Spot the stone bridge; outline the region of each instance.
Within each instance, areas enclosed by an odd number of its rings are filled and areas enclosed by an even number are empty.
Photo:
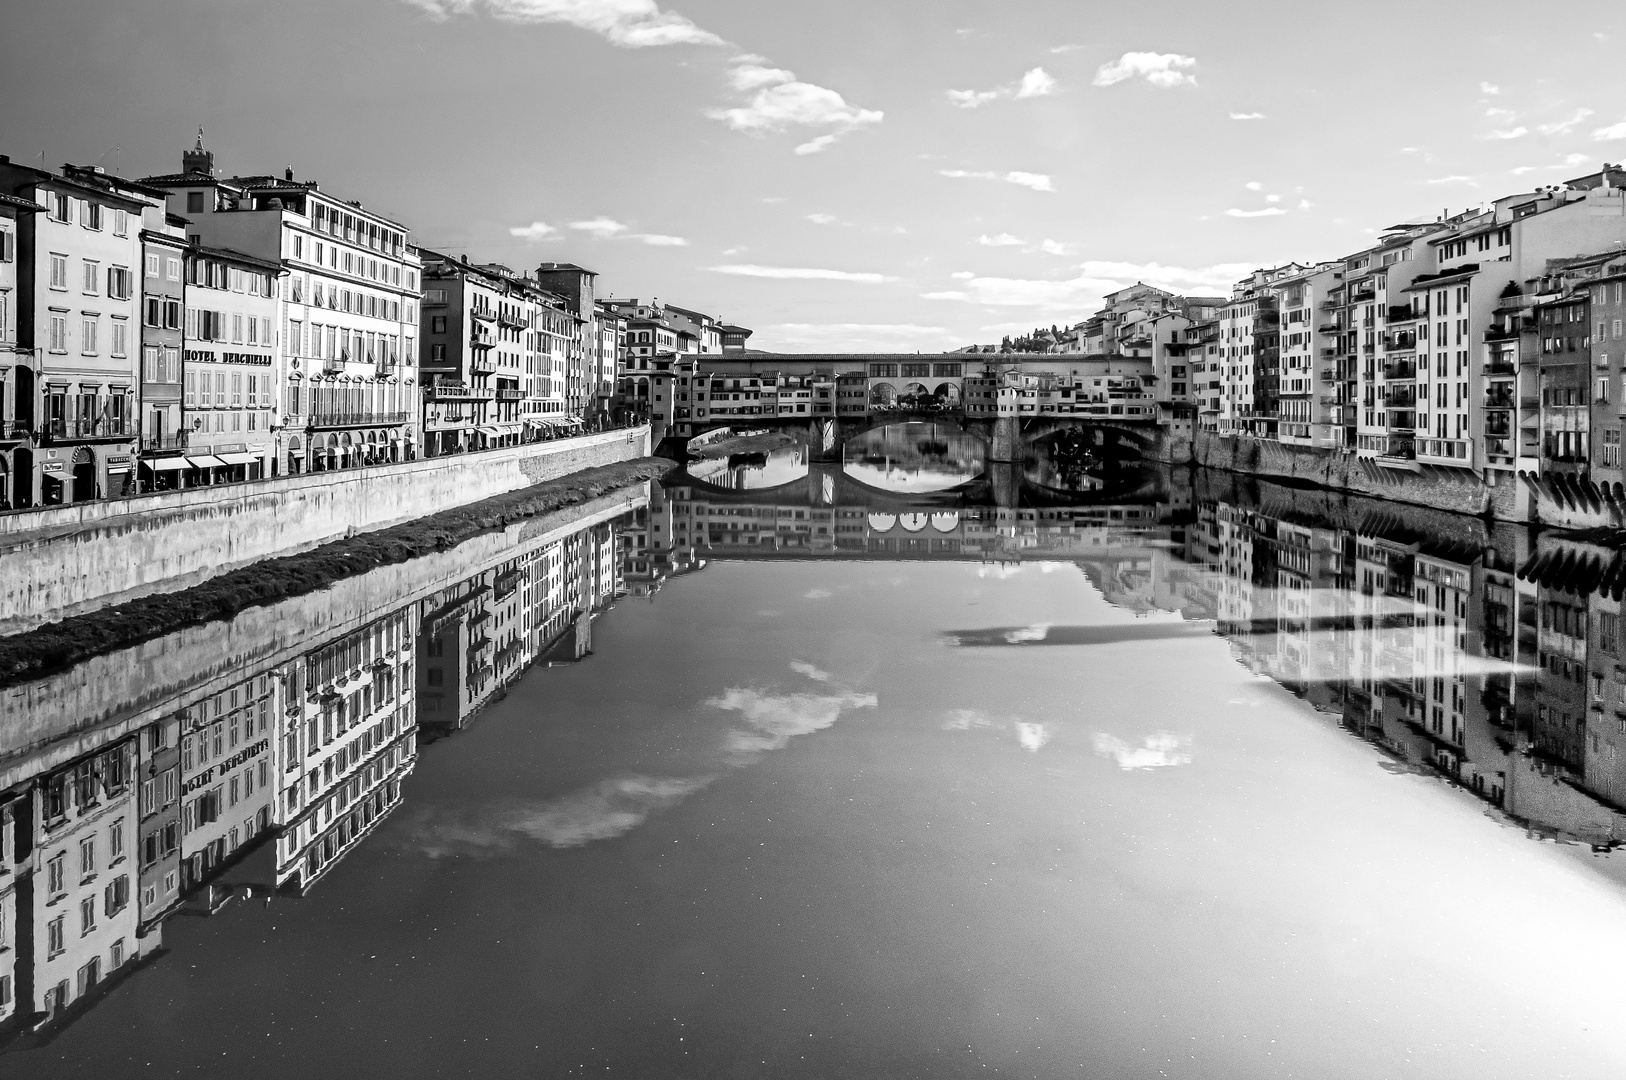
[[[1177,438],[1155,420],[1083,414],[1014,415],[994,417],[974,417],[957,410],[916,411],[897,409],[873,410],[861,415],[809,418],[805,416],[744,417],[697,421],[687,427],[695,435],[726,427],[748,430],[763,429],[804,432],[814,461],[842,461],[847,442],[887,426],[911,423],[930,423],[943,430],[974,436],[988,446],[987,459],[992,462],[1019,463],[1029,457],[1033,445],[1069,432],[1086,433],[1105,456],[1120,460],[1135,459],[1151,462],[1183,463],[1190,459],[1190,440]],[[675,436],[664,444],[668,453],[678,452]],[[685,451],[689,435],[681,438]]]

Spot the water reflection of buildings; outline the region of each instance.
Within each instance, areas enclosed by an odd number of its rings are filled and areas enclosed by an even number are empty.
[[[208,915],[241,895],[301,895],[314,886],[398,807],[421,742],[454,731],[537,660],[578,658],[591,646],[590,622],[622,589],[614,534],[627,500],[603,508],[512,528],[479,547],[498,559],[472,575],[457,551],[383,569],[219,625],[181,632],[4,692],[0,720],[11,744],[0,748],[0,1043],[21,1049],[47,1041],[143,963],[162,957],[164,923],[178,915]],[[380,616],[376,598],[386,588],[397,606]]]
[[[1543,573],[1568,573],[1563,585],[1514,571],[1530,559],[1532,540],[1524,530],[1427,510],[1271,488],[1236,492],[1200,475],[1196,494],[1175,490],[1170,503],[1022,508],[942,505],[923,493],[915,506],[827,505],[806,497],[779,502],[776,492],[735,493],[679,482],[657,492],[629,529],[629,585],[651,593],[664,580],[722,559],[1066,560],[1077,564],[1112,603],[1140,612],[1165,611],[1213,622],[1246,666],[1288,688],[1385,752],[1396,767],[1434,774],[1479,797],[1530,830],[1611,846],[1626,839],[1626,667],[1620,657],[1620,605],[1609,582],[1626,583],[1626,559],[1617,577],[1595,572],[1606,588],[1586,588],[1585,558],[1573,552],[1548,556]],[[1613,553],[1593,551],[1592,561],[1607,564]]]

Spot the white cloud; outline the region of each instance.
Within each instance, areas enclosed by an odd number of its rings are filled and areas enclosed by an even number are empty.
[[[1036,67],[1024,73],[1015,94],[1017,99],[1024,99],[1049,95],[1054,92],[1058,82],[1041,67]]]
[[[1481,82],[1480,87],[1481,92],[1488,95],[1496,95],[1502,93],[1499,87],[1488,82]]]
[[[1433,185],[1458,184],[1476,185],[1477,181],[1472,177],[1464,175],[1450,175],[1427,180],[1426,183]]]
[[[494,17],[515,23],[553,23],[569,25],[598,34],[615,45],[632,48],[685,44],[718,46],[726,43],[720,37],[698,27],[686,18],[671,12],[662,12],[652,0],[406,0],[438,20],[484,10]]]
[[[816,224],[825,225],[833,223],[837,220],[834,215],[826,213],[814,213],[806,215],[807,220]]]
[[[1255,191],[1261,191],[1263,186],[1261,182],[1253,181],[1254,182],[1249,182],[1244,185],[1248,190]]]
[[[627,239],[635,240],[650,246],[660,246],[681,247],[688,246],[689,242],[686,238],[671,235],[642,233],[629,235]]]
[[[1257,210],[1244,210],[1233,208],[1225,210],[1226,216],[1237,218],[1253,218],[1277,216],[1288,212],[1280,207],[1268,207]]]
[[[939,175],[951,178],[961,178],[984,179],[1002,181],[1044,192],[1051,192],[1055,190],[1049,175],[1018,171],[1013,171],[1002,174],[994,171],[972,171],[953,169],[951,170],[938,170]]]
[[[734,130],[756,135],[783,131],[791,127],[823,127],[835,129],[796,147],[796,153],[805,155],[818,152],[829,146],[839,135],[883,121],[883,112],[852,106],[835,90],[797,80],[792,72],[767,66],[760,57],[742,55],[732,59],[729,79],[734,91],[751,95],[749,102],[741,107],[707,109],[707,116],[727,123]]]
[[[1117,737],[1104,733],[1097,733],[1094,738],[1094,746],[1097,754],[1114,760],[1120,769],[1131,771],[1173,766],[1189,763],[1192,757],[1185,749],[1190,741],[1168,733],[1161,733],[1145,738],[1140,747],[1133,747]]]
[[[1065,54],[1077,51],[1085,47],[1081,44],[1071,43],[1053,47],[1048,50],[1051,54]]]
[[[870,272],[851,272],[818,268],[773,267],[750,264],[731,264],[707,268],[713,272],[741,276],[783,280],[825,280],[877,284],[895,281],[896,277]]]
[[[1500,129],[1492,131],[1483,137],[1492,140],[1510,140],[1520,138],[1528,133],[1528,128],[1521,125],[1508,129]]]
[[[512,236],[532,241],[539,241],[558,233],[558,229],[539,220],[526,226],[512,227],[508,230]]]
[[[756,337],[782,345],[791,345],[821,351],[896,351],[924,347],[937,348],[962,342],[961,336],[950,333],[945,327],[910,324],[830,323],[783,323],[760,326]]]
[[[794,736],[812,733],[832,726],[847,709],[878,708],[878,697],[872,693],[849,693],[830,695],[796,694],[776,694],[754,689],[730,688],[705,703],[716,708],[739,713],[750,726],[750,730],[736,729],[729,733],[727,747],[732,757],[751,756],[782,747]]]
[[[1261,119],[1265,118],[1265,114],[1258,112],[1229,112],[1229,118],[1236,121],[1244,121]]]
[[[1313,204],[1307,199],[1301,199],[1297,207],[1300,211],[1306,211],[1312,208]]]
[[[569,227],[574,230],[584,231],[601,238],[612,237],[627,230],[628,226],[623,223],[607,217],[601,216],[588,220],[571,222]]]
[[[744,252],[748,248],[741,246],[724,249],[721,254],[725,256],[730,256],[737,255]]]
[[[828,588],[817,587],[810,590],[804,594],[804,598],[811,599],[823,599],[830,598],[833,594]]]
[[[821,682],[826,682],[830,680],[830,674],[805,661],[793,660],[789,665],[792,670],[813,680]]]
[[[986,234],[979,236],[978,242],[983,246],[993,247],[1008,246],[1017,246],[1026,242],[1009,233],[1000,233],[993,236]]]
[[[1277,194],[1267,194],[1264,199],[1269,203],[1276,203],[1281,201],[1281,196]]]
[[[1548,135],[1563,133],[1568,131],[1577,126],[1587,118],[1594,114],[1592,110],[1580,107],[1572,117],[1564,121],[1537,126],[1539,133]]]
[[[1015,82],[984,91],[970,90],[947,90],[946,94],[951,102],[962,109],[974,109],[1001,99],[1024,99],[1050,95],[1057,85],[1056,80],[1041,67],[1036,67],[1026,72]]]
[[[1051,736],[1046,727],[1043,723],[1017,721],[1015,725],[1017,732],[1019,744],[1025,749],[1031,752],[1036,752],[1050,740]]]
[[[968,271],[960,271],[950,274],[950,277],[955,280],[972,280],[977,276],[973,273]]]
[[[1571,167],[1585,163],[1590,160],[1589,155],[1578,153],[1571,153],[1565,157],[1564,161],[1558,167]]]
[[[1036,641],[1042,641],[1046,639],[1051,623],[1037,623],[1028,626],[1006,631],[1003,637],[1008,644],[1017,644]]]
[[[1598,141],[1608,141],[1626,139],[1626,121],[1621,122],[1604,128],[1594,129],[1593,138]]]
[[[965,109],[974,109],[1006,96],[1001,90],[997,89],[988,91],[960,90],[951,89],[946,91],[947,96],[952,104]]]
[[[975,277],[963,279],[961,289],[923,294],[927,299],[961,301],[996,307],[1044,308],[1066,317],[1078,310],[1098,303],[1101,297],[1138,281],[1177,292],[1196,294],[1228,295],[1232,284],[1255,268],[1252,263],[1228,263],[1199,268],[1191,268],[1099,260],[1090,260],[1079,265],[1080,275],[1066,280]]]
[[[1061,256],[1071,254],[1070,246],[1047,238],[1040,243],[1039,247],[1040,251],[1046,254]]]
[[[1512,119],[1517,115],[1513,110],[1497,107],[1491,107],[1486,109],[1485,114],[1487,118],[1498,119]]]
[[[1141,77],[1154,86],[1165,88],[1196,84],[1195,76],[1187,73],[1187,69],[1194,68],[1198,62],[1194,57],[1171,53],[1163,54],[1148,52],[1126,52],[1117,60],[1103,65],[1099,68],[1093,81],[1094,86],[1109,86],[1132,78]]]
[[[801,156],[809,155],[820,152],[834,143],[839,137],[835,134],[828,133],[816,137],[804,143],[797,145],[794,149],[794,153]]]

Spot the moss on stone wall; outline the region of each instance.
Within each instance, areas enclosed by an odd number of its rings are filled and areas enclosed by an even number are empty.
[[[327,543],[303,553],[268,559],[173,593],[150,596],[108,609],[73,617],[21,635],[0,639],[0,685],[9,685],[47,675],[92,656],[165,635],[183,627],[228,619],[249,607],[270,604],[316,590],[383,565],[403,562],[430,552],[448,550],[481,533],[505,528],[516,522],[585,502],[630,485],[660,477],[677,466],[671,459],[647,457],[584,470],[396,526]]]

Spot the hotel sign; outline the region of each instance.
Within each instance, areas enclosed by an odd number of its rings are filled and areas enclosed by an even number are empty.
[[[183,783],[182,794],[186,795],[213,782],[216,777],[224,774],[268,750],[270,745],[269,739],[263,739],[243,749]]]

